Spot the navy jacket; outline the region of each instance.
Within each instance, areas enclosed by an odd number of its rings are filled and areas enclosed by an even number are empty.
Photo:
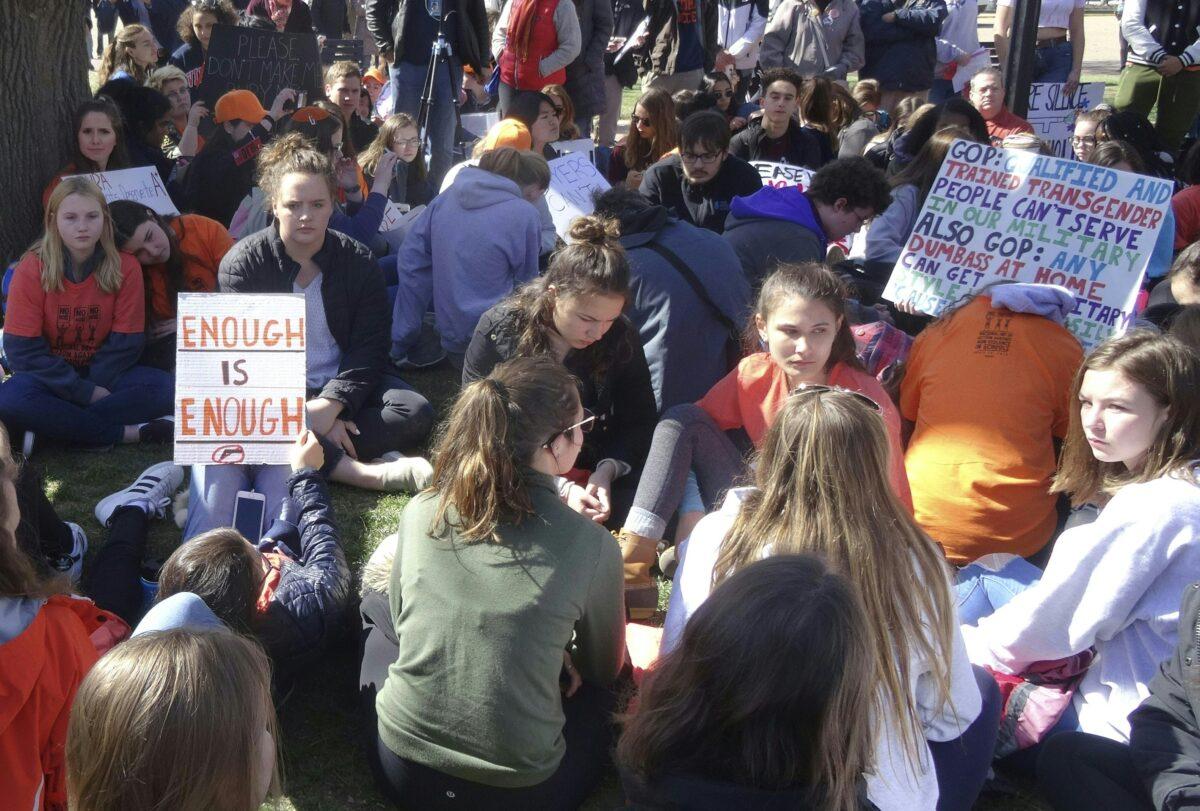
[[[877,79],[883,90],[922,91],[932,88],[934,69],[937,63],[935,39],[948,12],[944,0],[863,0],[860,7],[862,27],[866,43],[866,63],[859,72],[859,77]],[[897,16],[894,22],[884,22],[883,15],[893,13]]]
[[[350,590],[350,574],[342,548],[326,483],[318,472],[310,468],[295,472],[288,481],[289,495],[299,503],[302,512],[298,523],[300,542],[299,558],[283,562],[280,578],[265,613],[258,615],[254,630],[278,668],[285,671],[312,661],[319,657],[342,624]]]

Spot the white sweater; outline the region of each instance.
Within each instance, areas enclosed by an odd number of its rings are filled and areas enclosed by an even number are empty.
[[[665,654],[677,645],[687,621],[709,595],[716,561],[722,543],[733,523],[750,488],[730,490],[720,509],[702,519],[680,551],[680,562],[674,581],[664,629],[661,652]],[[910,689],[915,700],[926,740],[945,741],[959,738],[981,711],[981,697],[961,636],[954,634],[950,678],[950,702],[939,706],[932,664],[922,661],[912,663],[910,669]],[[913,811],[936,808],[939,791],[928,746],[921,745],[919,766],[914,771],[899,744],[899,731],[889,725],[881,726],[875,749],[875,773],[866,775],[869,798],[881,809]],[[949,580],[941,587],[949,590]]]
[[[1183,590],[1200,573],[1200,486],[1181,478],[1167,477],[1122,488],[1093,522],[1064,532],[1057,542],[1042,579],[974,627],[962,627],[972,662],[1015,674],[1033,662],[1065,658],[1095,645],[1099,656],[1083,678],[1074,700],[1082,731],[1128,742],[1130,729],[1127,716],[1148,694],[1148,682],[1176,646],[1178,611]]]

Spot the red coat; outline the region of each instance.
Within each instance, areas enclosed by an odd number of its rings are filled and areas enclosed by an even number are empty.
[[[540,62],[558,49],[558,35],[554,19],[555,13],[560,0],[514,0],[515,5],[510,11],[509,24],[505,45],[499,60],[501,82],[521,90],[539,91],[549,84],[563,84],[567,80],[565,67],[545,76],[540,74]],[[522,51],[522,30],[526,25],[530,26],[527,43]]]

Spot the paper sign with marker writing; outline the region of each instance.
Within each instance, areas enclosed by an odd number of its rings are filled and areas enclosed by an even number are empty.
[[[771,186],[776,188],[791,187],[798,187],[803,191],[810,183],[813,172],[805,167],[787,164],[763,161],[750,161],[751,165],[758,171],[764,186]]]
[[[572,153],[549,162],[551,181],[545,196],[557,234],[565,239],[575,218],[591,214],[594,209],[593,194],[609,190],[610,185],[590,161],[587,153]]]
[[[1082,84],[1071,94],[1065,93],[1065,85],[1060,83],[1036,83],[1031,85],[1028,112],[1026,118],[1033,127],[1036,135],[1050,147],[1054,155],[1061,158],[1074,158],[1071,141],[1076,114],[1081,111],[1092,109],[1103,101],[1105,86],[1102,82]]]
[[[419,206],[412,208],[407,204],[398,204],[388,199],[378,232],[383,233],[406,227],[424,210],[425,206]]]
[[[297,294],[181,294],[178,298],[174,461],[178,464],[287,464],[291,443],[304,430],[306,391],[305,338],[305,298]]]
[[[1133,304],[1169,205],[1172,188],[1167,181],[1061,159],[958,140],[952,144],[885,289],[883,297],[935,316],[949,305],[999,280],[1061,285],[1075,294],[1076,307],[1065,323],[1087,349],[1127,329],[1133,316]]]
[[[81,175],[95,182],[100,188],[107,202],[119,200],[129,200],[141,203],[151,208],[160,215],[177,216],[179,212],[172,201],[156,168],[152,166],[148,166]]]

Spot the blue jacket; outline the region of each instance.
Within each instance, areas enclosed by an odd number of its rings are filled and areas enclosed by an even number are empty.
[[[866,43],[866,62],[859,72],[859,77],[878,79],[882,90],[923,91],[932,87],[937,57],[936,38],[940,31],[941,24],[948,13],[944,0],[863,0],[860,7],[861,23]],[[896,21],[888,23],[881,18],[888,13],[896,14]]]
[[[757,289],[778,264],[809,261],[824,262],[828,242],[808,197],[796,187],[775,188],[768,185],[751,196],[733,198],[723,237],[737,254],[743,271],[751,286]]]
[[[317,659],[342,624],[350,590],[350,574],[342,548],[327,487],[323,477],[311,468],[295,472],[288,481],[289,495],[299,503],[301,511],[298,523],[300,548],[298,558],[285,560],[281,568],[281,576],[264,614],[258,615],[254,631],[280,670],[287,670]]]
[[[696,402],[729,371],[726,360],[727,329],[666,257],[653,247],[660,246],[675,254],[693,273],[714,306],[734,325],[745,326],[751,307],[751,288],[740,268],[735,251],[718,235],[669,216],[665,207],[654,206],[644,211],[630,212],[621,217],[621,239],[630,265],[630,306],[625,313],[638,329],[649,367],[655,398],[660,412],[673,405]]]
[[[399,286],[393,310],[392,357],[405,357],[419,334],[424,313],[432,302],[442,346],[449,352],[465,353],[481,315],[521,284],[537,276],[542,224],[537,209],[524,198],[516,182],[471,165],[460,172],[450,187],[432,201],[414,221],[401,246],[398,263]]]

